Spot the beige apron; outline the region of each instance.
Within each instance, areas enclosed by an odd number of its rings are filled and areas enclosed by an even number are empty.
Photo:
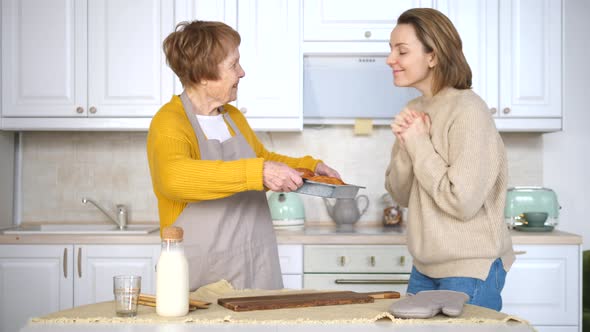
[[[279,289],[283,287],[276,240],[266,196],[263,191],[248,191],[238,193],[222,199],[202,201],[188,204],[173,225],[184,228],[184,241],[185,251],[189,264],[189,284],[191,291],[207,284],[226,278],[235,288]],[[208,140],[199,124],[188,96],[183,91],[181,98],[186,114],[196,135],[202,160],[224,160],[228,161],[256,157],[255,153],[228,114],[224,112],[223,116],[236,135],[223,142],[216,140]]]

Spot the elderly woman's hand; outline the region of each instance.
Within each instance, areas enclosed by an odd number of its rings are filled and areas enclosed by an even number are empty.
[[[287,165],[279,162],[265,161],[263,165],[263,183],[266,188],[276,192],[290,192],[296,190],[304,184],[300,173]]]
[[[339,173],[335,170],[328,166],[322,162],[321,162],[317,164],[315,171],[318,175],[333,177],[340,179],[341,179],[341,177]]]

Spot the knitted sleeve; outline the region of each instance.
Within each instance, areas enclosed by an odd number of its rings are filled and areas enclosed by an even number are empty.
[[[392,150],[390,163],[386,171],[385,188],[391,195],[395,202],[404,207],[408,207],[411,188],[414,179],[413,166],[412,161],[405,148],[396,140],[393,146]]]
[[[262,190],[262,158],[243,159],[234,161],[202,160],[191,157],[191,143],[180,138],[152,133],[148,138],[148,155],[154,188],[169,200],[186,202],[224,198],[238,192],[250,190]]]
[[[504,148],[492,118],[486,108],[476,103],[464,103],[459,106],[463,108],[451,121],[448,130],[448,137],[449,153],[447,162],[438,154],[428,136],[422,136],[411,142],[406,142],[406,147],[414,163],[414,172],[419,184],[433,199],[442,210],[460,220],[469,220],[481,209],[501,170],[501,162],[504,152]]]

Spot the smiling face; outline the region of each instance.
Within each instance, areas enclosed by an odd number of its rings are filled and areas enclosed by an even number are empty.
[[[390,37],[390,43],[391,51],[385,63],[393,69],[394,84],[399,87],[413,87],[419,90],[426,96],[431,96],[433,76],[432,68],[436,65],[435,57],[433,52],[426,53],[423,45],[417,37],[414,27],[409,24],[398,24],[392,31]]]
[[[207,80],[204,86],[207,96],[212,103],[222,105],[228,103],[237,99],[237,91],[239,79],[245,76],[245,73],[239,62],[240,56],[238,48],[236,47],[228,53],[227,57],[219,64],[219,79],[215,80]]]

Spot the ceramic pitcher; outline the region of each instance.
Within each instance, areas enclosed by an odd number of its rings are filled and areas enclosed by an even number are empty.
[[[369,205],[369,198],[365,195],[360,195],[355,198],[338,198],[333,206],[329,199],[323,198],[328,214],[337,225],[354,225],[366,211]],[[360,207],[361,203],[365,206]]]

